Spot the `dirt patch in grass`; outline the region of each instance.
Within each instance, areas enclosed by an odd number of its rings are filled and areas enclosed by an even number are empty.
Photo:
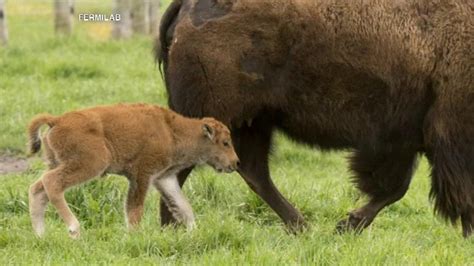
[[[26,171],[29,165],[27,160],[26,159],[13,156],[9,155],[4,155],[0,154],[0,175],[11,173],[21,172]]]

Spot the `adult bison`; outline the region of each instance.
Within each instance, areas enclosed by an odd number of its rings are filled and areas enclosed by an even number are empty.
[[[471,236],[474,225],[474,5],[472,0],[358,0],[174,0],[162,18],[156,53],[157,59],[163,66],[170,107],[181,114],[193,117],[213,116],[231,127],[236,149],[241,160],[240,174],[254,191],[269,204],[291,229],[305,224],[303,217],[279,192],[270,178],[268,160],[272,133],[279,129],[293,139],[324,149],[352,149],[351,168],[355,175],[354,180],[360,190],[370,196],[369,203],[351,212],[348,218],[338,223],[338,230],[360,229],[369,225],[380,210],[402,198],[408,189],[418,154],[425,154],[432,167],[432,186],[430,194],[437,212],[454,223],[460,218],[464,236]],[[163,224],[173,221],[164,207],[162,213]],[[189,169],[180,174],[181,185],[189,173]]]

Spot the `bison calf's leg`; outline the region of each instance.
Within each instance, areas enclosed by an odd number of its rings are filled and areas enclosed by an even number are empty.
[[[129,179],[129,187],[126,204],[127,224],[129,229],[132,230],[136,228],[139,224],[143,215],[144,202],[146,197],[146,195],[149,185],[149,181],[148,177],[144,178],[136,177],[138,178],[133,178]]]
[[[351,159],[351,168],[356,174],[355,179],[359,189],[370,196],[369,202],[361,208],[351,211],[348,218],[339,222],[336,228],[338,232],[344,232],[348,230],[353,230],[360,231],[370,225],[380,211],[385,207],[397,201],[403,197],[408,189],[416,162],[416,153],[413,151],[405,151],[385,153],[384,152],[374,153],[361,151],[357,151]]]
[[[43,185],[42,179],[40,179],[32,185],[29,190],[29,204],[30,216],[32,221],[32,225],[34,230],[36,234],[40,237],[44,234],[45,229],[44,222],[44,218],[47,205],[49,200]]]
[[[79,222],[68,206],[64,196],[65,191],[71,187],[85,182],[100,174],[105,167],[99,163],[95,165],[90,165],[90,168],[82,168],[80,159],[77,161],[60,165],[56,168],[45,173],[41,179],[48,198],[57,210],[59,215],[68,227],[70,237],[74,238],[78,238],[80,234],[80,226]]]
[[[177,223],[176,219],[173,216],[165,202],[163,198],[160,198],[160,209],[161,225],[164,226],[175,224]],[[184,184],[184,183],[191,172],[193,168],[194,167],[190,167],[179,172],[177,176],[179,184],[180,185],[181,189]]]
[[[170,176],[166,177],[159,177],[154,180],[153,184],[161,194],[163,200],[166,204],[169,210],[176,221],[185,225],[189,229],[193,229],[195,225],[194,217],[191,205],[189,203],[186,199],[181,190],[178,180],[177,176]]]
[[[288,227],[289,231],[296,232],[301,231],[306,225],[305,220],[298,210],[291,205],[277,189],[271,179],[268,164],[268,158],[270,150],[272,130],[270,125],[260,124],[263,122],[256,119],[253,123],[252,127],[245,127],[233,133],[234,142],[240,161],[240,166],[239,173],[244,179],[251,189],[256,193],[275,211]]]

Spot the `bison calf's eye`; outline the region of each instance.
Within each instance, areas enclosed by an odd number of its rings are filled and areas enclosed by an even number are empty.
[[[230,147],[230,143],[226,141],[224,141],[223,144],[225,147]]]

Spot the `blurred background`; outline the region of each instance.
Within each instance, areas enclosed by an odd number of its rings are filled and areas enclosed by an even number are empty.
[[[81,107],[120,102],[150,102],[160,104],[166,104],[165,93],[159,73],[152,54],[153,41],[157,34],[157,27],[161,13],[170,2],[161,0],[5,0],[0,0],[0,38],[3,42],[0,46],[0,150],[16,153],[22,153],[26,141],[24,131],[25,125],[34,114],[45,112],[59,114],[65,111]],[[80,20],[80,14],[95,14],[110,18],[111,15],[121,14],[121,22]]]

